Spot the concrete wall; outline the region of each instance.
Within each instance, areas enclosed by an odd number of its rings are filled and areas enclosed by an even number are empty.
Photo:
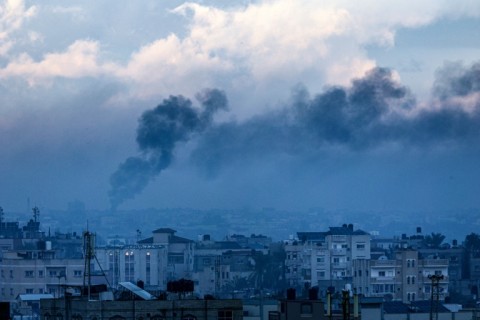
[[[176,319],[180,320],[189,315],[194,317],[198,320],[216,320],[219,316],[219,311],[232,311],[233,320],[241,320],[243,315],[242,302],[239,300],[186,300],[164,301],[157,300],[153,301],[134,300],[130,301],[88,301],[84,299],[79,300],[73,299],[50,299],[46,300],[41,300],[41,312],[42,320],[47,319],[47,315],[61,315],[65,319],[70,319],[76,316],[80,316],[84,319],[91,319],[95,317],[99,320],[107,320],[116,316],[120,316],[129,319],[148,319],[156,316],[172,320]]]

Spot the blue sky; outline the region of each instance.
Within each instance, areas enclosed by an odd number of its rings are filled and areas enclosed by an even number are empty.
[[[239,208],[247,206],[293,208],[324,207],[332,209],[447,209],[479,207],[480,156],[478,131],[472,129],[465,133],[444,133],[441,124],[435,130],[436,138],[412,134],[412,130],[425,130],[412,125],[394,127],[396,137],[378,143],[379,130],[368,131],[370,144],[362,147],[337,140],[310,141],[310,136],[287,131],[285,141],[279,138],[277,125],[296,115],[293,111],[300,91],[311,102],[334,86],[353,92],[355,79],[363,79],[375,67],[389,68],[387,79],[405,90],[405,96],[400,99],[390,97],[379,121],[387,127],[397,120],[419,122],[419,115],[450,110],[460,111],[468,126],[476,127],[480,105],[478,65],[480,58],[480,6],[477,1],[418,1],[412,4],[401,1],[312,1],[294,0],[236,1],[94,1],[52,1],[44,2],[12,0],[0,2],[0,160],[0,205],[7,211],[26,210],[27,199],[44,208],[65,208],[70,201],[82,200],[88,208],[105,209],[110,207],[110,177],[128,157],[152,158],[136,144],[136,130],[143,112],[154,108],[171,95],[181,95],[191,100],[194,111],[203,108],[194,96],[206,88],[216,88],[224,92],[228,100],[228,110],[218,111],[208,128],[192,132],[175,143],[168,166],[152,174],[144,187],[129,198],[121,201],[120,208],[162,207]],[[448,89],[465,77],[470,74],[473,83],[467,93]],[[326,128],[332,124],[320,117],[316,125]],[[289,128],[307,123],[295,121],[285,122]],[[367,133],[349,128],[351,135]]]

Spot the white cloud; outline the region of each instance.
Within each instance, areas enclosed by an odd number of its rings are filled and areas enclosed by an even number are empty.
[[[1,4],[0,5],[0,56],[6,55],[12,47],[15,41],[12,38],[12,33],[21,28],[25,20],[35,15],[37,10],[35,6],[33,6],[26,8],[23,0],[8,0]]]
[[[274,96],[282,100],[296,83],[302,82],[313,91],[319,90],[326,84],[347,84],[352,78],[361,76],[377,63],[365,52],[365,45],[374,43],[386,46],[395,46],[395,32],[400,28],[414,28],[427,25],[441,18],[456,18],[460,16],[480,17],[480,8],[475,1],[462,1],[458,3],[445,0],[418,1],[413,5],[399,0],[384,2],[374,0],[354,1],[266,0],[244,6],[222,8],[190,2],[184,3],[171,11],[183,18],[187,26],[185,34],[171,34],[143,44],[132,53],[125,64],[105,62],[101,44],[109,39],[76,40],[64,52],[46,53],[40,61],[25,52],[12,59],[0,73],[1,77],[23,77],[31,84],[37,84],[39,79],[95,77],[108,74],[121,80],[130,86],[131,94],[141,98],[156,97],[173,93],[192,94],[203,87],[219,86],[234,96],[246,98],[244,92],[249,91],[249,98],[257,100],[261,104]],[[26,9],[23,1],[9,1],[0,10],[3,28],[0,37],[0,54],[8,52],[13,45],[8,36],[12,30],[20,27],[23,20],[35,13],[35,7]],[[49,9],[55,13],[82,16],[90,12],[79,5],[73,4],[69,7],[53,6]],[[44,39],[41,34],[30,32],[32,40]],[[108,46],[106,51],[116,49]]]
[[[94,41],[80,40],[69,46],[67,50],[61,53],[50,53],[45,55],[41,61],[35,61],[26,53],[20,55],[8,64],[9,65],[0,71],[0,77],[6,78],[9,77],[21,77],[26,79],[30,85],[34,85],[41,81],[56,77],[73,78],[96,76],[109,72],[112,67],[108,65],[100,65],[97,60],[99,49],[98,43]]]

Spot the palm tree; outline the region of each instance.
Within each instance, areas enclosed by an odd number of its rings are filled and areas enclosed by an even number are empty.
[[[423,242],[427,247],[436,249],[440,248],[441,245],[445,239],[445,235],[444,235],[440,233],[436,233],[432,232],[431,235],[426,235]]]

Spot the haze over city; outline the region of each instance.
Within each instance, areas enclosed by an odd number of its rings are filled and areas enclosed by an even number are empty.
[[[13,0],[0,4],[0,144],[2,159],[0,163],[0,203],[6,212],[26,211],[27,201],[46,209],[64,209],[71,201],[81,200],[87,208],[96,210],[183,207],[204,209],[217,208],[255,208],[306,209],[318,206],[329,210],[442,211],[480,208],[480,40],[480,7],[477,1],[421,1],[414,4],[397,1],[191,1],[117,1],[113,2],[51,1],[47,3]]]

